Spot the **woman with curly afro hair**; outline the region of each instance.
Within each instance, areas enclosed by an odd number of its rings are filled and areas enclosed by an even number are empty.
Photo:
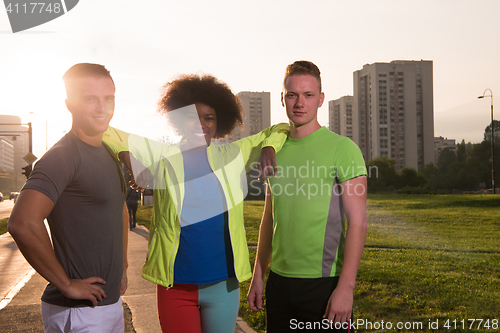
[[[157,303],[160,322],[163,332],[234,333],[240,300],[239,283],[252,277],[249,259],[243,217],[243,200],[247,191],[245,173],[260,161],[260,168],[270,167],[275,170],[275,154],[282,146],[288,134],[288,124],[275,125],[255,135],[247,137],[230,144],[216,144],[211,140],[225,137],[239,124],[243,123],[241,106],[239,100],[227,85],[210,75],[180,75],[163,87],[162,96],[159,102],[159,112],[167,115],[183,137],[180,142],[156,149],[159,143],[147,141],[138,145],[142,149],[134,149],[129,143],[128,134],[112,128],[105,134],[105,143],[132,170],[128,151],[151,172],[155,180],[153,202],[153,218],[149,232],[149,249],[147,259],[142,270],[142,277],[157,284]],[[164,151],[161,159],[153,163],[155,151]]]
[[[243,125],[242,113],[242,109],[239,98],[233,94],[231,90],[227,85],[211,75],[201,75],[192,74],[190,75],[180,75],[174,80],[164,85],[162,97],[158,103],[160,113],[166,113],[195,103],[198,114],[202,108],[205,112],[209,110],[215,113],[216,131],[211,138],[219,139],[224,137],[231,133],[238,124]]]

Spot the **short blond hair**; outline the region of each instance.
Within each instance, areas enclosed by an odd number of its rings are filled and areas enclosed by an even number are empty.
[[[319,68],[313,63],[309,61],[301,60],[288,65],[286,68],[286,70],[283,82],[283,89],[285,86],[286,80],[289,76],[296,75],[310,75],[314,77],[318,80],[320,93],[322,90],[321,77]]]

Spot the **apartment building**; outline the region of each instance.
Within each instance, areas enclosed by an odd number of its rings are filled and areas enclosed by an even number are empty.
[[[329,101],[328,108],[329,106],[329,129],[334,132],[340,135],[353,139],[353,96],[344,96],[338,99]]]
[[[435,164],[436,166],[441,152],[441,151],[446,148],[456,153],[457,149],[457,147],[455,139],[450,139],[440,136],[434,138],[435,146]]]
[[[21,118],[14,115],[0,115],[0,138],[5,139],[3,145],[4,153],[2,156],[3,163],[4,168],[14,171],[16,180],[15,188],[18,189],[23,185],[26,179],[22,172],[23,172],[22,167],[27,165],[23,158],[29,151],[29,142],[28,127],[21,125]]]
[[[353,72],[353,135],[352,139],[357,143],[367,161],[377,157],[387,157],[396,160],[396,167],[398,171],[404,166],[408,166],[418,170],[428,163],[435,163],[433,108],[433,61],[410,61],[396,60],[389,63],[376,63],[363,65],[363,69]]]
[[[12,140],[7,137],[0,136],[0,170],[7,171],[14,171],[14,145],[12,141]]]
[[[237,94],[241,101],[243,109],[244,129],[237,128],[227,137],[227,142],[233,142],[242,138],[258,133],[271,125],[270,108],[270,92],[258,92],[242,91]]]

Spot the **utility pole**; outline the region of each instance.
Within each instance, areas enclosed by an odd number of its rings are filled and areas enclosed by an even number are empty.
[[[32,126],[31,122],[28,122],[28,126],[29,142],[29,152],[32,153]]]

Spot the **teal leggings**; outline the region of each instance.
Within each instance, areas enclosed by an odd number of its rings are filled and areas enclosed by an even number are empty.
[[[236,278],[232,278],[227,280],[216,283],[204,285],[180,284],[174,284],[172,288],[168,288],[158,285],[157,288],[157,302],[160,324],[163,332],[176,333],[234,333],[239,307],[240,295],[239,284]]]

